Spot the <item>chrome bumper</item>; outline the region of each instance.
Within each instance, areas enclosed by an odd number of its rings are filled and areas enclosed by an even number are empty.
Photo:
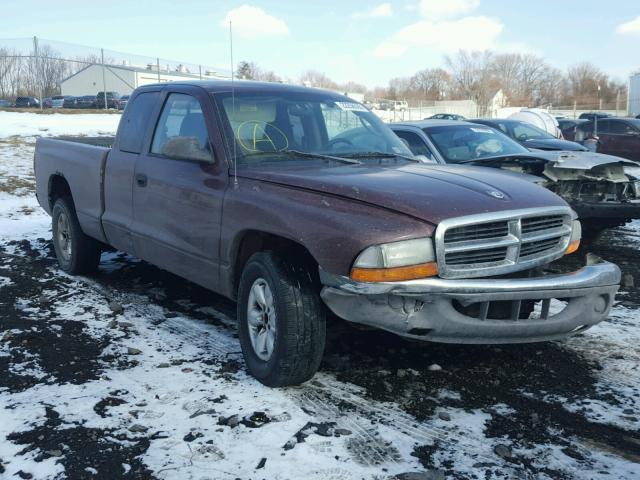
[[[410,338],[449,343],[477,343],[481,344],[534,342],[555,339],[585,330],[606,318],[619,286],[621,272],[616,265],[606,262],[586,266],[575,272],[557,275],[546,275],[534,278],[445,280],[437,277],[404,282],[384,283],[358,283],[347,277],[333,275],[321,270],[320,276],[323,287],[321,295],[325,303],[336,315],[349,321],[384,329]],[[502,302],[502,308],[508,301],[513,315],[507,319],[492,319],[490,313],[493,302]],[[526,301],[539,303],[539,318],[519,319],[521,305]],[[552,298],[562,302],[563,308],[556,312],[549,311]],[[463,311],[477,303],[478,315],[471,316]]]

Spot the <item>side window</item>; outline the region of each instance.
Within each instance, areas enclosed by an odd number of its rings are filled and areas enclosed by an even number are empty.
[[[597,124],[597,130],[598,134],[606,133],[612,133],[610,130],[610,123],[612,123],[608,120],[598,119]],[[594,122],[595,124],[595,119]]]
[[[397,136],[406,142],[409,148],[414,155],[423,155],[432,160],[434,160],[432,153],[425,143],[423,139],[422,140],[418,134],[412,132],[399,130],[394,132]]]
[[[624,122],[620,121],[610,121],[610,133],[615,134],[627,134],[634,133],[635,129],[630,125]]]
[[[159,92],[149,92],[140,94],[135,97],[134,101],[129,104],[122,120],[122,125],[119,131],[119,149],[122,151],[137,154],[141,152],[147,123],[159,98]]]
[[[194,97],[184,94],[173,93],[168,96],[155,129],[151,152],[170,158],[185,160],[205,161],[213,162],[213,155],[203,113],[199,102]]]
[[[504,133],[504,134],[509,135],[509,132],[507,127],[506,124],[502,123],[498,123],[497,125],[498,129]]]

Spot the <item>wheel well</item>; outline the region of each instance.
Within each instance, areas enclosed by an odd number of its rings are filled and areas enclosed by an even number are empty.
[[[49,182],[48,196],[49,200],[49,204],[52,209],[55,202],[58,198],[67,196],[72,197],[71,191],[68,183],[62,175],[56,174],[50,177]]]
[[[307,266],[309,271],[313,276],[313,280],[319,282],[318,263],[307,249],[299,243],[288,238],[260,231],[246,231],[238,242],[233,271],[233,293],[237,292],[242,272],[246,263],[253,254],[262,251],[272,251],[282,255],[290,259],[295,259],[297,264]]]

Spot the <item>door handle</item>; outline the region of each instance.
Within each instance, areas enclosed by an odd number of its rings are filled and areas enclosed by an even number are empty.
[[[147,183],[147,176],[143,174],[135,174],[136,184],[140,187],[146,187]]]

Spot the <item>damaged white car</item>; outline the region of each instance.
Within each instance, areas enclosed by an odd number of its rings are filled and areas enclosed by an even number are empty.
[[[531,180],[544,186],[564,198],[578,214],[582,222],[585,236],[594,238],[605,229],[622,225],[635,218],[640,218],[640,164],[623,158],[590,152],[542,151],[530,151],[502,133],[490,127],[466,122],[438,121],[429,120],[394,124],[390,125],[393,131],[406,142],[413,153],[427,158],[432,162],[454,164],[472,164],[498,168],[521,175],[527,175]]]

